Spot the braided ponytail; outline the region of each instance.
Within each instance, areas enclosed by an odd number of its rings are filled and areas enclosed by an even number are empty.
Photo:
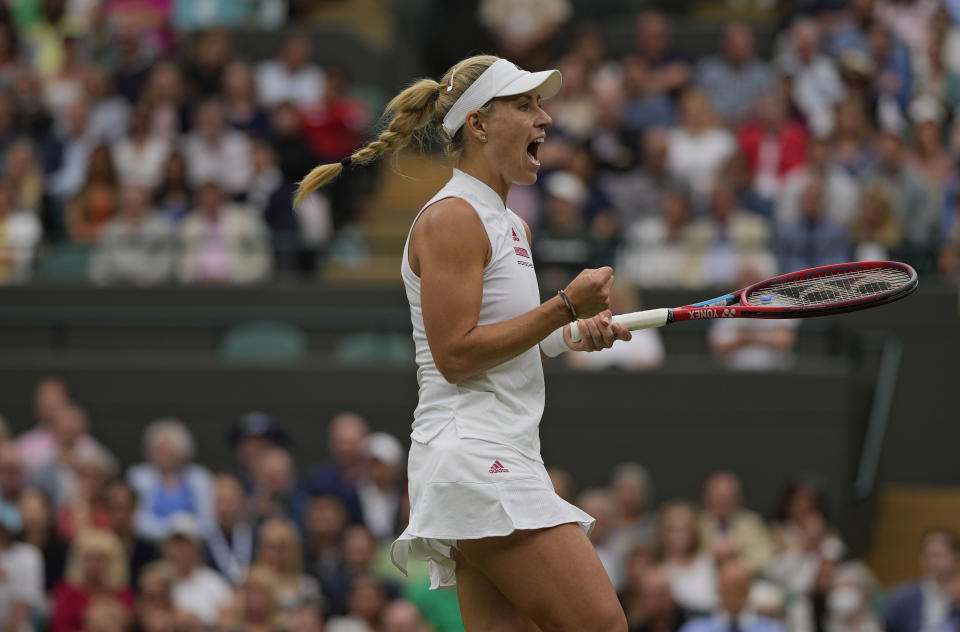
[[[399,151],[406,147],[416,135],[427,132],[431,122],[439,124],[452,106],[468,87],[498,58],[494,56],[484,55],[469,58],[458,63],[446,73],[440,83],[431,79],[421,79],[400,92],[386,106],[383,118],[389,120],[387,127],[376,139],[339,163],[321,164],[310,171],[299,183],[293,206],[298,206],[306,196],[318,189],[340,174],[345,165],[356,164],[368,164],[385,154]],[[462,128],[451,138],[446,138],[446,152],[452,155],[463,148]]]
[[[352,154],[349,159],[339,163],[322,164],[310,171],[299,184],[294,206],[299,205],[305,197],[340,174],[346,161],[350,164],[367,164],[374,161],[384,153],[400,151],[409,143],[416,133],[426,127],[432,121],[439,90],[440,84],[431,79],[422,79],[402,91],[390,101],[385,110],[384,117],[392,116],[386,129],[380,133],[377,139]]]

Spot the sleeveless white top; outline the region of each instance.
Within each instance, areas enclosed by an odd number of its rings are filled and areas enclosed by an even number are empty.
[[[544,406],[544,379],[539,346],[535,345],[511,360],[456,384],[448,383],[436,367],[426,336],[423,321],[420,280],[410,267],[408,259],[409,234],[403,252],[401,271],[410,308],[418,369],[419,403],[415,411],[411,438],[426,444],[453,421],[459,436],[508,445],[530,458],[540,462],[539,424]],[[535,308],[541,302],[529,243],[521,219],[505,206],[498,194],[487,185],[456,168],[453,177],[423,208],[448,197],[461,198],[471,205],[481,220],[488,236],[492,252],[490,260],[483,271],[483,293],[478,325],[487,325],[511,319]]]

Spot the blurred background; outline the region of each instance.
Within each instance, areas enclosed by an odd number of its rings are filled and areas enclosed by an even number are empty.
[[[687,304],[784,271],[848,260],[897,259],[919,271],[922,287],[906,301],[866,312],[815,320],[696,323],[645,332],[611,350],[548,361],[542,450],[559,493],[599,519],[592,537],[635,630],[674,632],[736,602],[791,632],[945,632],[960,627],[960,483],[956,452],[960,441],[952,357],[960,347],[960,117],[960,2],[943,0],[8,0],[0,4],[0,626],[12,630],[131,630],[264,629],[396,632],[463,629],[452,592],[428,592],[425,566],[399,576],[384,553],[407,519],[405,460],[417,387],[409,316],[399,274],[401,248],[414,215],[449,176],[451,166],[433,145],[372,167],[354,168],[292,210],[294,184],[316,163],[339,160],[373,137],[385,102],[415,76],[439,77],[457,60],[483,51],[499,54],[530,70],[557,67],[564,73],[564,90],[544,105],[552,116],[536,185],[513,188],[507,204],[531,225],[541,290],[547,298],[584,267],[614,265],[617,272],[614,311]]]

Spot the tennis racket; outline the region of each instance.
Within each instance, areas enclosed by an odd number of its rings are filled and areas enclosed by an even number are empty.
[[[680,307],[652,309],[613,316],[613,321],[622,323],[629,331],[663,326],[673,322],[722,318],[799,318],[821,316],[866,309],[899,300],[911,294],[918,286],[917,272],[904,263],[884,261],[866,261],[828,265],[792,272],[759,282],[737,291],[705,301]],[[572,342],[578,342],[581,338],[578,325],[575,321],[570,330]]]

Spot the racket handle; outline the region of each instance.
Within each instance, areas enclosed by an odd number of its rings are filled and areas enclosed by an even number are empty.
[[[634,331],[642,329],[660,327],[667,324],[670,310],[667,308],[660,308],[617,315],[613,317],[613,321],[622,324],[629,330]],[[581,337],[577,321],[570,324],[570,337],[572,342],[579,342]]]

